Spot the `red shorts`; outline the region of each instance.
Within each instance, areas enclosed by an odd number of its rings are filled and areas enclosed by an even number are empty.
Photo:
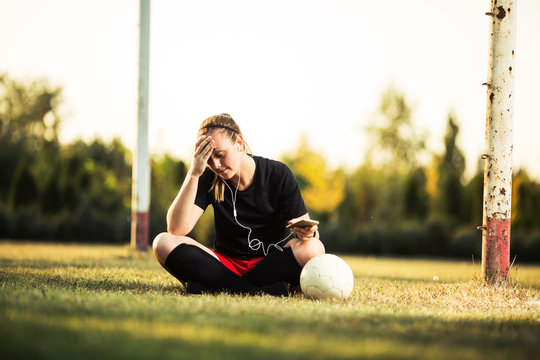
[[[213,251],[219,259],[221,263],[225,265],[229,269],[238,275],[241,276],[249,271],[255,267],[260,261],[264,259],[264,257],[260,257],[249,259],[243,260],[245,259],[239,259],[227,256],[218,252],[214,250]]]

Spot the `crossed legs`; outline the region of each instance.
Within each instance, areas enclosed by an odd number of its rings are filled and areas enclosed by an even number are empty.
[[[163,267],[184,284],[192,281],[200,283],[204,286],[209,286],[214,290],[228,290],[234,293],[260,293],[261,289],[256,286],[265,286],[285,281],[296,286],[302,266],[313,257],[324,253],[324,247],[320,240],[313,238],[308,241],[293,239],[287,243],[283,252],[278,251],[271,253],[252,270],[241,277],[237,275],[224,266],[210,249],[189,237],[185,236],[178,236],[167,233],[161,233],[153,241],[153,251],[158,261]]]

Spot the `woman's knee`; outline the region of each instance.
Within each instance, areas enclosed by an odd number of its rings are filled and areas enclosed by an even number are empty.
[[[173,249],[183,242],[183,237],[176,236],[166,232],[158,234],[154,239],[152,245],[154,254],[159,262],[162,266],[164,265],[167,257]]]

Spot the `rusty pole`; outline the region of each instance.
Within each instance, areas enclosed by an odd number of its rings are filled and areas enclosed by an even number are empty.
[[[150,16],[150,0],[140,0],[139,69],[139,92],[138,105],[137,138],[136,150],[133,158],[132,185],[132,211],[131,234],[131,247],[138,250],[144,250],[148,248],[149,238],[149,218],[150,196],[150,164],[148,140],[148,113],[149,91],[149,70]]]
[[[507,282],[510,263],[511,194],[512,186],[512,132],[514,77],[515,68],[514,64],[515,50],[516,6],[517,0],[491,0],[491,12],[485,13],[491,17],[490,28],[489,63],[487,86],[486,137],[485,154],[481,156],[485,160],[484,179],[484,192],[482,238],[482,278],[487,282],[494,284]]]

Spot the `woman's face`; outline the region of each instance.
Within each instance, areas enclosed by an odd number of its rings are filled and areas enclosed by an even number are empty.
[[[213,131],[207,134],[209,136],[214,140],[214,149],[208,161],[208,165],[212,171],[225,180],[231,179],[237,172],[239,168],[242,152],[240,151],[241,147],[238,141],[234,142],[222,133],[218,131]]]

